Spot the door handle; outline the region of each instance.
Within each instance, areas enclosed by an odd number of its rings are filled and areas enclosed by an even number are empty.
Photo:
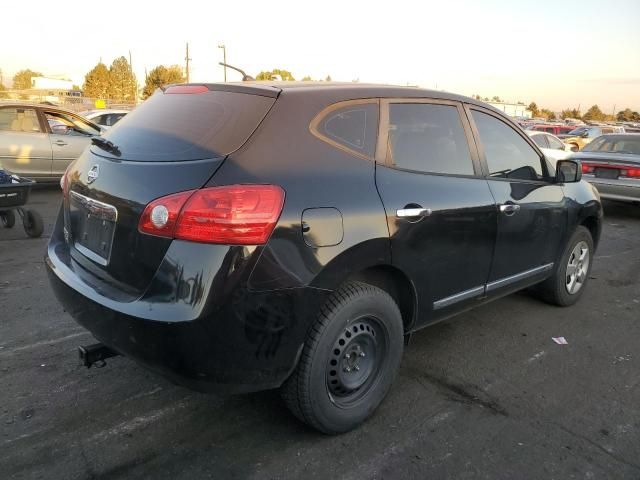
[[[67,144],[67,143],[61,140],[56,140],[54,143],[59,146],[66,146]]]
[[[420,208],[410,208],[398,209],[396,212],[396,216],[400,218],[408,218],[425,217],[431,215],[431,209],[418,207]]]
[[[514,215],[514,214],[520,210],[520,205],[511,203],[506,203],[508,204],[503,204],[499,205],[499,209],[501,213],[503,213],[508,216]]]

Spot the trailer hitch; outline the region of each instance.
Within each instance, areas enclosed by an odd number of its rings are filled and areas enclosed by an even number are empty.
[[[84,346],[79,346],[78,349],[80,364],[90,369],[94,364],[96,368],[103,368],[106,364],[106,359],[109,358],[120,355],[120,354],[101,343],[98,343],[90,345]]]

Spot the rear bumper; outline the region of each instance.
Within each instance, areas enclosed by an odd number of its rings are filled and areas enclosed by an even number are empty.
[[[239,393],[276,388],[284,382],[297,363],[309,324],[315,317],[328,291],[307,287],[261,292],[249,291],[244,277],[235,279],[221,268],[207,269],[200,261],[199,274],[214,278],[199,278],[198,295],[185,296],[164,293],[156,287],[153,294],[147,292],[137,299],[117,298],[100,286],[90,284],[81,266],[65,256],[66,244],[53,234],[46,257],[47,273],[56,296],[70,315],[106,346],[177,383],[196,390],[229,393]],[[201,253],[202,245],[196,245],[193,254]],[[182,270],[183,275],[190,275],[187,263]],[[217,277],[224,274],[225,283],[220,283]],[[174,263],[177,257],[169,255]],[[187,248],[184,244],[176,248]]]
[[[640,201],[640,180],[628,179],[624,179],[612,180],[596,178],[595,176],[585,175],[584,179],[594,185],[597,189],[601,197],[607,199],[626,201]]]

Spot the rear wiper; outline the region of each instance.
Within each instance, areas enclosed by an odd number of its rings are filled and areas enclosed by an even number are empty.
[[[99,137],[91,137],[91,143],[102,149],[117,156],[121,155],[120,149],[112,142],[106,139]]]

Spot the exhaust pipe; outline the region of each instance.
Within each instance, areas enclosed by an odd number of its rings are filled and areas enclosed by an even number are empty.
[[[106,366],[106,359],[120,355],[120,354],[101,343],[97,343],[91,345],[83,346],[79,346],[78,349],[80,364],[88,368],[90,368],[95,365],[97,369]]]

